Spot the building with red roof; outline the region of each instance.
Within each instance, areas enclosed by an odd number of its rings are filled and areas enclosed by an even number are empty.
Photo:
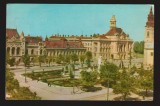
[[[51,37],[46,37],[44,41],[43,40],[41,36],[29,36],[31,35],[26,36],[25,37],[23,32],[19,35],[16,29],[6,29],[7,49],[8,53],[13,56],[21,56],[25,54],[28,54],[34,57],[36,55],[42,55],[46,54],[49,56],[57,56],[60,54],[64,54],[62,55],[68,54],[74,52],[78,54],[78,55],[83,54],[87,51],[91,51],[93,56],[93,59],[97,60],[101,55],[105,61],[105,59],[118,59],[121,57],[124,59],[128,59],[129,53],[132,48],[133,40],[129,38],[129,35],[124,32],[122,28],[118,28],[116,25],[116,19],[113,15],[110,21],[110,30],[104,34],[93,34],[95,35],[89,37],[87,36],[82,36],[84,35],[79,36],[71,35],[72,36],[66,35],[58,35],[60,34],[49,36]],[[151,11],[148,20],[149,20],[146,24],[146,26],[153,26],[153,20],[152,22],[153,15]]]

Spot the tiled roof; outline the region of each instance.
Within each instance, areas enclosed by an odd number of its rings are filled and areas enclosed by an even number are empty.
[[[42,37],[37,37],[29,36],[25,36],[25,38],[26,42],[30,44],[34,44],[37,43],[42,42]]]
[[[98,35],[95,37],[94,38],[107,39],[108,39],[105,34],[101,35]]]
[[[68,48],[66,47],[73,48],[84,48],[84,47],[81,42],[74,42],[60,41],[45,41],[44,43],[47,49],[48,48]]]
[[[123,35],[121,34],[126,35],[121,28],[113,28],[109,30],[105,35],[106,36],[111,36],[116,34],[120,34]]]
[[[61,38],[63,37],[57,36],[52,36],[49,38]]]
[[[7,28],[6,31],[6,35],[7,39],[11,39],[14,35],[16,38],[19,38],[19,33],[18,35],[17,29],[11,29]]]

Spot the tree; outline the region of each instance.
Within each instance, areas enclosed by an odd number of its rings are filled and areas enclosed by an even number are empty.
[[[86,57],[84,56],[86,55],[80,55],[80,60],[83,68],[83,65]]]
[[[109,87],[113,85],[114,83],[115,85],[116,77],[118,72],[118,68],[115,64],[107,62],[105,64],[104,62],[104,66],[103,64],[100,68],[100,78],[102,82],[102,84],[106,86],[106,84],[108,89],[107,90],[107,101],[109,97]]]
[[[40,68],[41,67],[41,63],[44,62],[44,58],[41,54],[38,58],[39,64]]]
[[[15,63],[16,67],[17,69],[17,67],[20,63],[20,61],[16,61]]]
[[[30,65],[30,56],[26,54],[22,56],[22,58],[25,68],[25,82],[27,82],[26,79],[26,66]]]
[[[8,64],[11,66],[14,66],[15,64],[15,58],[12,58],[8,60]]]
[[[134,80],[136,80],[132,77],[130,75],[123,67],[123,71],[121,72],[119,72],[119,79],[117,80],[115,85],[113,85],[113,93],[118,94],[122,94],[123,100],[125,101],[128,95],[130,95],[131,92],[135,91]]]
[[[90,62],[92,58],[92,52],[88,51],[86,53],[86,57],[87,61],[86,59],[87,65],[89,68],[91,66]]]
[[[55,57],[53,56],[51,56],[51,62],[54,63],[55,61]]]
[[[141,42],[136,41],[134,44],[134,45],[133,49],[135,53],[138,53],[143,54],[144,50],[144,41],[139,41]]]
[[[6,81],[5,79],[6,83],[6,87],[5,85],[6,91],[7,92],[12,92],[15,88],[19,88],[19,84],[17,80],[15,79],[14,78],[14,73],[10,72],[10,71],[7,67],[6,69],[6,75],[5,73],[6,77]]]
[[[77,60],[78,62],[78,55],[74,53],[74,54],[71,55],[71,59],[74,63],[74,65]]]
[[[64,59],[64,60],[66,63],[70,63],[71,57],[70,55],[66,55]]]
[[[64,62],[64,57],[60,54],[59,54],[56,59],[56,63],[60,64],[63,60]]]
[[[97,80],[98,76],[98,75],[97,71],[92,71],[88,72],[85,70],[84,70],[80,72],[81,76],[82,86],[88,88],[89,88],[94,86]]]
[[[145,90],[145,95],[142,96],[147,96],[148,95],[148,91],[151,90],[153,90],[153,70],[147,70],[141,69],[141,72],[138,74],[140,75],[139,82],[140,86],[139,87],[140,89]]]
[[[19,83],[17,79],[14,79],[14,73],[12,73],[7,67],[6,69],[6,84],[5,88],[6,90],[6,94],[10,94],[12,96],[9,98],[5,98],[8,100],[40,100],[41,98],[36,96],[36,92],[34,92],[34,93],[30,91],[28,87],[21,87],[20,88]]]
[[[49,67],[50,65],[50,64],[52,61],[52,56],[48,56],[47,58],[48,62]]]
[[[34,55],[32,61],[32,62],[34,66],[37,61],[38,63],[38,56],[36,55]]]
[[[118,68],[115,64],[107,62],[105,63],[103,64],[105,65],[101,65],[100,70],[100,78],[103,83],[104,81],[104,85],[108,83],[108,79],[109,80],[111,87],[114,83],[115,84],[116,77],[118,72]]]

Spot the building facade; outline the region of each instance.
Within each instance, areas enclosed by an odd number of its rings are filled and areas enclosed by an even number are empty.
[[[81,42],[82,41],[68,41],[64,38],[66,37],[56,37],[56,39],[54,40],[48,40],[47,36],[44,42],[41,36],[34,37],[34,36],[27,35],[29,36],[24,36],[24,34],[22,31],[21,35],[18,34],[17,29],[6,29],[6,53],[8,53],[11,58],[15,58],[15,61],[21,61],[23,55],[27,54],[32,58],[30,58],[32,61],[33,57],[43,55],[53,56],[56,57],[60,55],[60,54],[64,56],[65,55],[71,54],[74,53],[78,55],[81,55],[85,53],[86,51],[86,49]]]
[[[87,51],[91,51],[92,52],[93,60],[98,61],[98,59],[101,55],[103,58],[103,60],[116,59],[121,59],[119,58],[125,59],[129,59],[129,54],[130,52],[133,48],[133,40],[129,38],[129,35],[125,33],[122,29],[117,27],[116,24],[116,19],[113,15],[110,21],[110,30],[106,33],[101,35],[91,36],[90,37],[84,36],[73,36],[75,35],[64,37],[69,41],[81,41],[84,46],[85,47]],[[52,36],[48,39],[53,40],[57,40],[52,38],[59,37],[61,38],[62,36],[59,35],[55,36]]]
[[[24,55],[25,51],[25,40],[23,32],[21,35],[18,34],[17,29],[6,29],[6,53],[8,53],[10,57],[14,57],[16,60],[20,61],[22,55]]]
[[[90,37],[84,36],[73,36],[75,35],[70,36],[58,35],[53,35],[48,38],[47,36],[43,42],[42,37],[39,36],[35,37],[29,35],[25,37],[23,32],[19,35],[16,29],[6,29],[7,44],[6,49],[10,54],[10,56],[14,57],[20,61],[20,57],[25,54],[29,54],[32,58],[36,55],[44,55],[45,52],[49,56],[58,56],[59,54],[66,55],[72,53],[76,53],[77,55],[81,55],[88,51],[92,52],[92,54],[93,60],[98,61],[99,56],[100,58],[101,56],[103,60],[118,59],[122,58],[123,59],[129,59],[129,54],[132,48],[133,42],[133,40],[129,38],[129,35],[124,32],[123,29],[117,27],[116,24],[116,20],[115,16],[112,16],[110,22],[110,30],[106,33],[101,35],[91,36]]]
[[[154,66],[154,15],[152,11],[152,6],[148,15],[148,17],[145,28],[144,44],[144,68],[147,69],[152,69]]]

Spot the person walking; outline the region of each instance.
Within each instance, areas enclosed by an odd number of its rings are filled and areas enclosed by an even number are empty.
[[[37,82],[41,79],[40,78],[39,76]]]

